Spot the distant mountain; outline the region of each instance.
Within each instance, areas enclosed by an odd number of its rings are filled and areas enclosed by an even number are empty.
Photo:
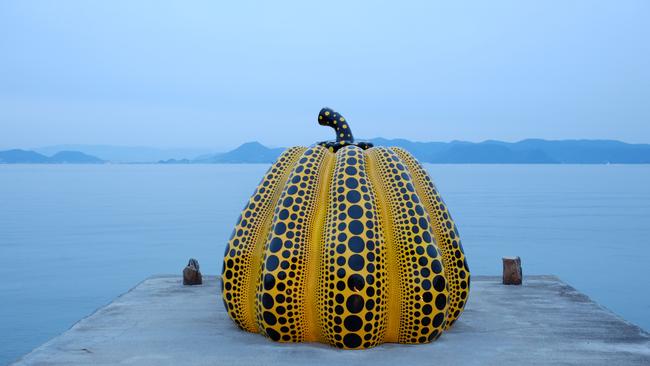
[[[476,143],[463,141],[439,142],[418,142],[402,139],[393,139],[375,138],[370,140],[377,146],[397,146],[406,149],[422,162],[444,164],[606,164],[650,164],[650,144],[632,144],[611,140],[552,140],[528,139],[513,143],[491,140]],[[25,150],[14,150],[0,151],[0,163],[102,163],[107,161],[136,163],[140,162],[166,164],[211,163],[231,164],[236,163],[272,163],[283,152],[284,148],[269,148],[257,142],[248,142],[229,152],[213,154],[206,154],[205,150],[187,149],[166,150],[143,148],[122,148],[93,146],[92,149],[104,149],[108,156],[118,157],[114,160],[77,150],[56,150],[51,157],[38,152]],[[170,150],[180,154],[184,151],[188,154],[168,157]],[[161,158],[151,159],[155,156],[164,156]],[[125,160],[128,155],[134,158]]]
[[[33,150],[39,153],[50,156],[61,151],[78,151],[86,154],[95,156],[101,159],[117,163],[133,163],[137,162],[150,163],[154,163],[162,160],[192,158],[201,155],[212,153],[216,150],[211,149],[191,148],[158,148],[131,146],[93,145],[73,144],[75,145],[59,145],[36,148]]]
[[[386,146],[397,146],[405,148],[423,162],[436,163],[518,163],[533,164],[537,163],[552,164],[558,163],[565,164],[650,164],[650,144],[632,144],[611,140],[552,140],[528,139],[513,143],[491,140],[477,143],[460,141],[444,142],[414,142],[400,139],[392,140],[377,138],[371,140],[375,145]]]
[[[81,152],[75,151],[61,151],[49,158],[49,163],[59,163],[74,164],[98,164],[105,163],[105,161],[94,156],[86,154]]]
[[[284,148],[268,148],[258,142],[248,142],[229,152],[201,157],[194,160],[193,163],[273,163],[284,150]]]
[[[94,156],[89,155],[76,151],[62,151],[57,153],[50,157],[44,155],[36,152],[27,150],[14,149],[12,150],[0,151],[0,164],[100,164],[105,163],[105,161]]]
[[[396,139],[374,138],[369,140],[376,146],[397,146],[405,149],[422,161],[429,161],[434,159],[434,157],[442,153],[448,149],[450,143],[442,142],[415,142],[404,139]]]
[[[480,144],[464,143],[451,143],[446,149],[433,156],[421,160],[432,163],[472,163],[485,164],[496,163],[507,164],[530,163],[558,163],[542,151],[538,149],[515,151],[503,145],[478,143]]]
[[[9,164],[15,163],[18,164],[33,164],[48,163],[49,158],[46,156],[32,151],[17,149],[12,150],[0,151],[0,163]]]
[[[370,140],[377,146],[397,146],[406,149],[422,162],[444,164],[594,164],[650,164],[650,144],[629,144],[618,141],[606,140],[564,140],[554,141],[535,139],[524,140],[513,143],[491,140],[477,143],[461,141],[441,142],[415,142],[403,139],[393,139],[375,138]],[[283,148],[268,148],[257,142],[249,142],[230,152],[203,157],[193,160],[194,163],[271,163],[283,152]]]
[[[650,163],[650,144],[630,144],[613,140],[560,140],[552,141],[537,139],[527,139],[516,143],[508,144],[510,148],[516,151],[523,151],[535,149],[543,151],[550,157],[560,163],[597,164],[609,163],[632,164],[645,164]],[[498,141],[492,141],[488,143],[501,144],[505,144]]]

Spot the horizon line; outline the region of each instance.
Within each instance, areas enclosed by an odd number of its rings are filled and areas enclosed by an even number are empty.
[[[456,142],[463,143],[473,143],[477,144],[489,142],[501,142],[513,144],[531,140],[555,142],[579,141],[602,142],[617,142],[632,145],[650,145],[650,142],[629,142],[617,139],[591,138],[575,138],[549,139],[532,137],[516,140],[485,139],[481,141],[456,139],[444,141],[442,140],[414,140],[400,137],[392,138],[388,138],[379,136],[370,138],[357,138],[356,141],[376,140],[381,139],[391,141],[395,140],[408,141],[414,143],[452,143]],[[141,148],[163,150],[174,150],[178,149],[189,150],[214,150],[214,147],[200,146],[166,146],[144,145],[130,145],[95,143],[61,143],[48,145],[32,147],[0,147],[3,150],[33,150],[56,148],[68,146],[100,147],[113,148]],[[269,148],[285,148],[289,146],[296,146],[302,144],[288,145],[282,145],[268,144],[258,140],[242,141],[232,148],[236,148],[242,145],[250,143],[258,143]]]

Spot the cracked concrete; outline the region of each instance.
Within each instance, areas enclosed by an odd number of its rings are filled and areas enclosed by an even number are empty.
[[[553,276],[525,276],[523,286],[502,286],[498,277],[476,276],[472,278],[472,289],[467,309],[451,331],[445,333],[438,341],[424,345],[410,345],[387,344],[366,351],[343,351],[319,344],[278,344],[258,335],[241,331],[231,322],[223,308],[216,277],[206,277],[204,286],[182,286],[181,276],[161,276],[145,280],[130,291],[76,324],[71,329],[34,350],[14,365],[130,365],[302,365],[397,365],[401,364],[424,365],[650,365],[650,335],[607,310]]]

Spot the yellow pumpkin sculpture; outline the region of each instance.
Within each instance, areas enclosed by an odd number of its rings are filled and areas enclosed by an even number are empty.
[[[336,129],[337,141],[319,143],[311,147],[293,147],[286,150],[271,167],[244,208],[225,250],[222,278],[223,301],[230,317],[242,329],[263,334],[275,341],[290,342],[321,342],[348,349],[367,348],[386,342],[425,343],[438,338],[460,315],[468,298],[470,275],[456,227],[447,208],[427,173],[415,158],[401,148],[374,147],[367,142],[355,142],[348,122],[338,113],[326,108],[319,113],[319,123]]]

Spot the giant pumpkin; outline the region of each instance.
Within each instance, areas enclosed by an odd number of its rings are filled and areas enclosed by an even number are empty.
[[[376,147],[366,142],[355,142],[348,121],[338,113],[324,107],[318,115],[319,123],[336,129],[336,141],[324,141],[309,147],[293,147],[286,150],[270,168],[245,206],[225,250],[222,277],[222,297],[229,315],[241,329],[262,334],[276,341],[289,342],[317,341],[348,349],[367,348],[386,342],[409,343],[425,343],[436,339],[458,319],[468,299],[470,276],[457,229],[444,202],[426,171],[411,154],[401,148]]]

